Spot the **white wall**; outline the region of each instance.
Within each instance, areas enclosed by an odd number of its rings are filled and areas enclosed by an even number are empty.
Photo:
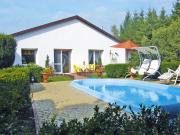
[[[66,23],[60,24],[43,29],[25,34],[16,37],[17,43],[16,57],[15,60],[14,65],[18,64],[22,64],[21,55],[21,49],[37,49],[36,61],[36,65],[37,64],[44,67],[45,65],[46,56],[49,55],[50,61],[50,63],[53,67],[54,63],[54,49],[72,49],[71,56],[71,72],[73,72],[73,64],[82,65],[83,61],[85,61],[87,65],[88,63],[88,49],[104,50],[102,56],[102,61],[103,65],[109,64],[111,62],[110,57],[110,50],[112,49],[118,52],[119,56],[118,61],[120,63],[125,63],[126,56],[125,53],[125,49],[118,49],[110,48],[110,46],[117,44],[117,42],[104,35],[96,30],[95,30],[83,23],[78,20],[73,20],[71,21]]]

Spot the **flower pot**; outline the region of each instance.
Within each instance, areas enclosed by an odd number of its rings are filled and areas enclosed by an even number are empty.
[[[48,73],[42,73],[43,77],[43,81],[44,83],[48,83],[48,79],[49,75]]]

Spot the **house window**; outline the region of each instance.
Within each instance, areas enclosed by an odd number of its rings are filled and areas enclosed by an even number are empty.
[[[101,64],[101,60],[102,50],[89,50],[89,64]]]
[[[37,50],[23,50],[21,51],[22,57],[22,64],[36,63],[36,54]]]

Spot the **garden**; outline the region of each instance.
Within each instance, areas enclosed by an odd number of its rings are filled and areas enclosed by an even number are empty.
[[[45,68],[39,66],[32,63],[25,66],[12,66],[15,58],[16,43],[15,38],[9,35],[0,34],[0,134],[12,135],[17,134],[24,134],[31,135],[36,134],[35,119],[32,104],[32,94],[30,88],[31,83],[66,81],[70,81],[74,78],[70,76],[64,75],[53,75],[53,68],[49,66],[49,57],[47,56]],[[119,135],[119,134],[126,135],[140,135],[145,134],[147,135],[152,134],[159,135],[168,134],[176,135],[180,134],[180,116],[178,115],[174,116],[164,111],[158,106],[147,107],[140,104],[138,112],[134,112],[130,106],[119,106],[115,104],[109,104],[104,111],[100,111],[98,106],[94,106],[94,115],[90,118],[84,118],[82,122],[75,119],[68,121],[63,121],[59,126],[56,122],[56,115],[49,121],[44,122],[39,131],[40,135],[95,135],[112,135],[110,134]],[[171,17],[166,15],[164,10],[162,10],[160,16],[157,15],[155,10],[150,10],[145,18],[143,11],[139,14],[135,13],[132,17],[128,12],[124,23],[120,29],[113,25],[112,31],[116,37],[125,40],[130,39],[139,44],[151,45],[156,44],[160,48],[160,52],[162,56],[162,60],[160,68],[160,72],[163,73],[167,71],[167,68],[174,70],[180,65],[179,57],[180,52],[179,43],[179,28],[180,21],[179,14],[180,8],[178,1],[174,7]],[[130,70],[130,68],[138,65],[137,56],[134,54],[129,64],[110,64],[103,67],[100,59],[97,65],[89,65],[85,69],[76,65],[74,65],[75,72],[79,75],[83,75],[89,78],[124,78]],[[135,76],[135,79],[141,80],[143,76]],[[126,113],[126,109],[128,109],[129,113]],[[165,44],[167,48],[163,48]],[[135,29],[140,27],[140,30]]]
[[[40,130],[40,134],[94,134],[141,134],[145,133],[146,134],[150,133],[157,134],[168,134],[173,132],[175,134],[179,134],[180,130],[180,121],[178,116],[172,119],[170,115],[162,111],[158,106],[153,106],[149,108],[142,105],[140,106],[140,110],[138,113],[134,113],[132,109],[130,115],[125,113],[124,112],[125,107],[120,107],[114,104],[106,108],[104,112],[100,112],[97,105],[94,109],[94,116],[91,118],[85,118],[83,123],[77,120],[72,120],[68,122],[63,122],[60,126],[56,125],[54,117],[51,121],[45,122]],[[68,76],[54,76],[50,75],[53,70],[48,65],[48,56],[45,69],[34,64],[30,64],[26,66],[21,66],[9,67],[12,65],[14,52],[10,54],[2,53],[1,59],[3,59],[8,55],[10,61],[3,63],[1,63],[5,60],[1,60],[0,81],[0,133],[3,134],[20,134],[18,133],[34,134],[36,133],[35,129],[34,116],[32,106],[30,87],[30,83],[32,82],[32,75],[33,77],[33,82],[42,82],[42,73],[47,72],[50,76],[48,82],[57,81],[72,80],[72,78]],[[107,74],[99,76],[98,70],[88,77],[102,78],[100,77],[117,78],[123,78],[133,64],[131,63],[129,64],[114,64],[106,65],[103,70]],[[17,46],[13,38],[8,36],[1,36],[1,47],[3,44],[6,48],[8,45]],[[163,62],[160,71],[165,72],[167,67],[173,69],[180,64],[180,62]],[[10,50],[14,47],[10,47],[5,50],[11,49]],[[2,43],[2,39],[7,41]]]

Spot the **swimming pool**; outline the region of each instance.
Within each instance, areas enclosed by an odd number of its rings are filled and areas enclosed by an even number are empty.
[[[97,98],[109,103],[113,103],[116,102],[119,106],[126,105],[131,105],[134,111],[137,111],[139,107],[139,104],[143,104],[147,106],[156,105],[158,105],[164,107],[167,111],[171,112],[173,110],[180,112],[180,87],[176,87],[160,84],[151,83],[147,82],[134,80],[116,79],[84,79],[80,80],[75,80],[72,82],[72,86],[85,92]]]

